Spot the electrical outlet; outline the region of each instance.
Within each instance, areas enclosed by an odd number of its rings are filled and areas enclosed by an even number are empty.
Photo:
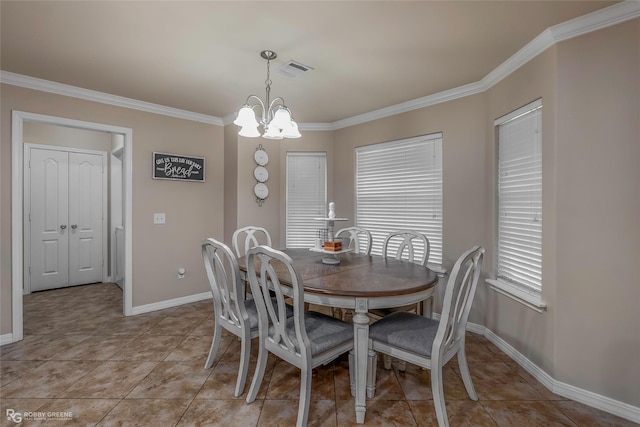
[[[166,219],[165,213],[154,213],[154,224],[164,224]]]

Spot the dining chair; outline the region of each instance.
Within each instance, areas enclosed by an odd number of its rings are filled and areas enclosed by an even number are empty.
[[[445,405],[443,387],[443,366],[457,354],[458,365],[467,393],[472,400],[478,400],[472,381],[467,363],[465,349],[465,334],[467,321],[481,271],[485,249],[477,245],[463,253],[455,263],[446,286],[442,312],[439,321],[410,312],[396,312],[389,315],[371,325],[369,331],[370,362],[374,368],[369,387],[375,394],[376,351],[431,370],[431,384],[438,425],[444,427],[449,425]]]
[[[370,231],[360,227],[347,227],[336,232],[335,236],[338,238],[350,238],[350,243],[349,247],[353,247],[355,253],[370,255],[372,247],[372,236]]]
[[[307,425],[311,390],[312,369],[322,364],[326,364],[354,348],[354,336],[353,327],[347,323],[333,317],[317,312],[304,310],[304,285],[289,256],[284,253],[265,246],[259,246],[249,250],[247,261],[248,279],[255,299],[259,317],[259,350],[256,370],[246,399],[247,403],[252,403],[255,399],[262,382],[269,352],[300,369],[301,377],[297,423],[299,427]],[[281,314],[287,297],[293,298],[293,317],[287,318]],[[280,277],[288,277],[292,286],[283,285]],[[271,293],[276,295],[271,299]]]
[[[249,249],[256,246],[263,245],[272,246],[272,241],[269,233],[265,228],[256,226],[247,226],[235,230],[232,236],[232,243],[236,256],[239,258],[246,255]]]
[[[245,386],[250,356],[251,340],[259,335],[258,326],[258,315],[254,299],[245,299],[244,287],[240,278],[240,272],[237,260],[230,248],[223,243],[211,238],[207,238],[202,243],[202,253],[206,274],[210,285],[213,298],[214,314],[214,333],[210,350],[205,365],[205,369],[211,368],[221,341],[222,328],[239,337],[241,343],[240,364],[234,395],[237,397],[241,395]]]
[[[383,242],[382,253],[384,257],[413,262],[426,267],[430,253],[430,244],[428,239],[424,234],[411,230],[396,230],[388,234]],[[391,308],[373,309],[369,311],[369,316],[372,320],[376,321],[396,311],[407,311],[422,315],[423,302],[415,304]],[[384,365],[387,370],[391,369],[391,356],[384,356]],[[432,310],[433,298],[429,297],[430,311]],[[401,362],[400,366],[400,370],[404,371],[405,364]]]
[[[268,246],[272,246],[272,241],[269,233],[265,228],[257,226],[245,226],[234,231],[232,238],[232,245],[235,253],[238,258],[246,255],[250,248],[264,244]],[[244,285],[245,298],[248,290],[248,283],[245,271],[240,271],[240,277]]]

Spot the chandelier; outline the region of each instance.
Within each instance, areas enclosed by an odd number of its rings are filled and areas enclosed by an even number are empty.
[[[266,87],[266,100],[264,103],[257,95],[250,95],[241,108],[234,123],[241,127],[239,135],[247,137],[257,137],[261,135],[257,128],[261,125],[264,130],[263,137],[268,139],[299,138],[301,137],[297,124],[293,119],[290,111],[283,98],[278,97],[270,101],[270,90],[272,81],[270,79],[269,65],[271,60],[277,57],[277,53],[269,50],[265,50],[260,53],[261,57],[267,60],[267,77],[265,81]],[[259,106],[262,110],[262,115],[258,123],[254,109]]]

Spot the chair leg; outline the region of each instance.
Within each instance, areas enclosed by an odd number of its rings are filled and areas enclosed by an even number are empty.
[[[262,344],[262,337],[259,337],[260,343],[258,358],[255,370],[249,391],[246,400],[247,403],[252,403],[256,398],[262,382],[264,375],[266,367],[266,363],[268,358],[268,352]]]
[[[458,351],[458,363],[460,370],[461,375],[466,389],[469,396],[472,400],[477,401],[478,399],[477,393],[475,391],[470,374],[466,358],[465,349],[463,345]]]
[[[446,409],[444,398],[443,386],[442,369],[440,366],[433,366],[431,373],[431,383],[434,403],[438,425],[440,427],[447,427],[449,426]]]
[[[306,368],[301,369],[301,382],[300,389],[299,406],[296,427],[307,427],[309,409],[310,401],[311,385],[312,375],[312,369],[308,366],[304,367]]]
[[[212,366],[220,344],[221,340],[222,333],[222,329],[218,322],[215,322],[214,329],[214,333],[208,357],[205,363],[204,369],[208,369]]]
[[[367,393],[367,397],[372,400],[375,396],[376,388],[377,362],[377,353],[369,348],[368,352],[367,375],[366,383]],[[355,390],[351,393],[355,396]]]
[[[348,323],[353,323],[353,321],[354,311],[351,309],[345,309],[344,312],[343,320]]]
[[[384,354],[383,357],[384,366],[385,370],[390,370],[392,366],[392,359],[390,355]]]
[[[406,370],[406,361],[402,360],[398,360],[398,368],[400,372],[405,372]]]
[[[251,342],[249,331],[243,331],[245,336],[241,340],[241,350],[239,371],[234,394],[235,397],[239,397],[243,393],[246,382],[247,375],[250,356]]]

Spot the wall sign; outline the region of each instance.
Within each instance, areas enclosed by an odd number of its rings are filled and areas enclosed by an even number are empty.
[[[195,157],[173,154],[153,152],[153,179],[162,179],[205,182],[205,159],[201,157]]]

